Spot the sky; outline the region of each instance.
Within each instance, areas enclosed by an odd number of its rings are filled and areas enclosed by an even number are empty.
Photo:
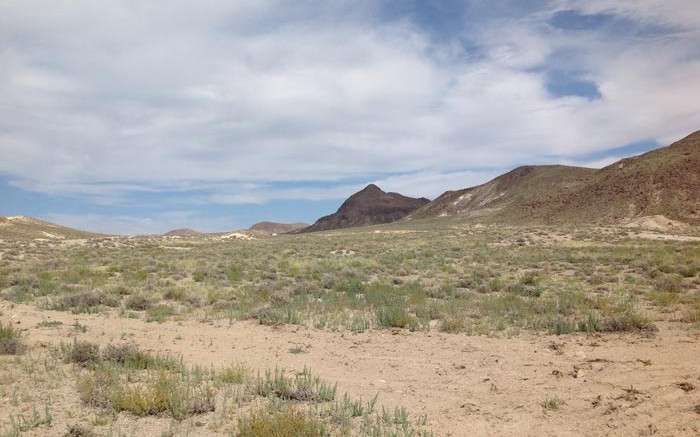
[[[700,2],[696,0],[249,0],[153,1],[123,0],[0,0],[0,215],[26,215],[85,230],[118,234],[151,234],[186,227],[212,232],[246,228],[258,221],[309,222],[335,211],[345,198],[370,183],[410,196],[435,198],[443,192],[477,185],[519,165],[554,163],[601,167],[625,157],[666,145],[700,128]]]

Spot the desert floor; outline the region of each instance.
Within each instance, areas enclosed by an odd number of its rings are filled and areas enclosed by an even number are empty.
[[[691,388],[700,386],[700,336],[697,331],[672,323],[659,323],[659,331],[651,334],[541,335],[523,334],[509,338],[386,330],[341,334],[295,326],[267,327],[252,322],[204,323],[197,321],[166,322],[158,324],[108,315],[70,314],[0,301],[1,312],[19,326],[28,328],[29,357],[41,358],[49,344],[69,341],[74,337],[104,344],[127,339],[152,352],[181,355],[186,362],[215,367],[238,362],[257,370],[279,365],[290,371],[308,367],[326,380],[338,382],[338,390],[368,399],[379,393],[379,402],[389,407],[402,406],[414,414],[426,415],[435,435],[454,436],[483,435],[619,436],[640,435],[679,436],[700,434],[700,390]],[[31,383],[32,376],[18,369],[10,370],[14,357],[2,357],[3,411],[21,413],[9,405],[14,388],[35,401],[50,396],[53,420],[50,428],[38,427],[21,435],[61,435],[69,423],[91,422],[94,412],[78,404],[73,380],[60,381],[54,386],[50,381]],[[172,426],[165,418],[137,419],[124,414],[109,428],[117,435],[154,435]],[[205,416],[178,426],[187,435],[213,435]],[[552,397],[561,401],[556,409],[546,409],[543,404]],[[63,322],[56,328],[33,328],[46,321]],[[76,323],[86,328],[84,334],[72,328]],[[289,353],[293,347],[301,347],[304,353]]]

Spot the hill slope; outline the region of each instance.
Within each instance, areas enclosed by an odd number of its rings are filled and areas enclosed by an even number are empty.
[[[597,221],[613,222],[642,216],[661,215],[672,219],[694,224],[700,224],[700,130],[666,147],[651,151],[641,155],[624,159],[597,171],[594,180],[583,189],[569,194],[552,214],[559,220],[573,220],[581,218]]]
[[[412,198],[396,193],[383,191],[374,184],[370,184],[362,190],[349,197],[335,213],[321,218],[312,225],[302,230],[302,232],[309,232],[387,223],[398,220],[415,211],[422,206],[428,204],[430,200],[423,198]]]
[[[29,217],[19,215],[12,217],[4,217],[0,216],[0,238],[7,239],[71,239],[96,237],[105,235],[82,231],[66,227]]]
[[[189,228],[178,229],[172,230],[162,235],[164,236],[171,237],[195,237],[204,235],[203,233]]]
[[[409,217],[413,219],[447,216],[461,216],[480,220],[507,223],[601,223],[622,222],[636,217],[659,215],[689,223],[700,224],[700,130],[671,145],[634,157],[624,159],[600,170],[565,166],[526,166],[517,168],[482,185],[457,191],[448,191]]]
[[[306,223],[294,223],[290,224],[264,221],[266,222],[260,222],[253,225],[249,228],[250,230],[273,234],[279,234],[292,232],[300,230],[305,228],[310,225]]]
[[[591,181],[596,170],[585,168],[555,165],[527,166],[519,167],[482,185],[456,191],[448,191],[409,217],[413,219],[447,216],[463,216],[477,218],[489,218],[505,221],[516,221],[526,218],[545,218],[548,212],[547,205],[552,205],[569,192],[578,190]]]

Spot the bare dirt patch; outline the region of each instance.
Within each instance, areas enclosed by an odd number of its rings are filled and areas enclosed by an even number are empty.
[[[359,333],[336,333],[296,326],[268,327],[249,322],[214,321],[207,323],[194,320],[156,324],[106,313],[75,315],[2,301],[0,306],[3,316],[24,330],[31,354],[39,356],[51,345],[77,338],[104,344],[129,341],[151,352],[182,356],[186,363],[217,367],[241,362],[253,369],[282,368],[299,371],[307,366],[327,381],[338,382],[338,389],[369,400],[378,393],[380,403],[388,407],[401,406],[415,414],[425,415],[436,436],[501,435],[638,435],[653,428],[655,435],[672,436],[696,435],[699,431],[695,406],[700,404],[700,391],[685,388],[700,386],[700,371],[697,366],[700,349],[698,332],[670,323],[661,323],[655,335],[629,334],[542,336],[524,334],[514,338],[500,338],[387,330]],[[51,411],[53,420],[50,428],[38,427],[23,435],[61,435],[71,423],[94,420],[94,413],[79,404],[73,378],[47,382],[47,386],[22,387],[30,381],[12,382],[5,363],[0,369],[0,376],[6,388],[2,392],[2,405],[11,405],[13,395],[27,391],[37,401],[53,383]],[[163,418],[140,419],[121,413],[114,424],[125,435],[143,435],[160,432],[171,425]],[[187,428],[189,435],[217,435],[207,424],[215,418],[212,413],[180,426],[177,436]],[[290,349],[302,345],[304,353],[290,353]],[[12,411],[25,405],[21,400]]]

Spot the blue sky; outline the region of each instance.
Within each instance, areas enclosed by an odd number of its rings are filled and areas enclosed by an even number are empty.
[[[0,2],[0,215],[27,215],[93,231],[124,234],[157,233],[185,226],[208,232],[245,228],[258,221],[309,222],[334,211],[344,198],[370,183],[405,194],[433,198],[445,191],[476,185],[523,163],[560,163],[598,167],[669,143],[700,128],[700,11],[696,0],[602,0],[482,1],[430,0],[186,1],[79,0],[68,2],[25,0]]]

